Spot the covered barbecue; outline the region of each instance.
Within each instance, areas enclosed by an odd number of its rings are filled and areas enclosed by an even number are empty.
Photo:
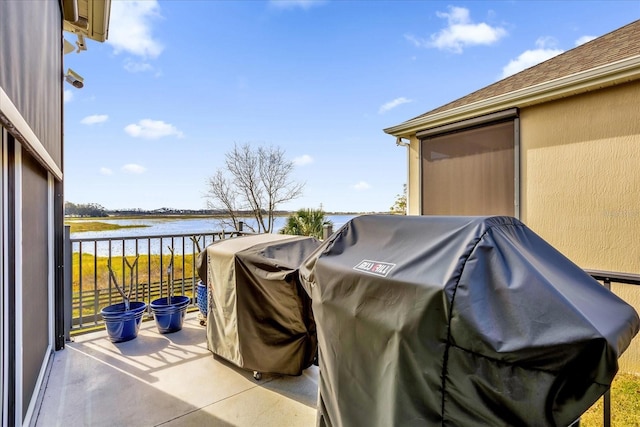
[[[445,217],[373,215],[356,217],[340,229],[308,258],[300,271],[302,283],[311,297],[317,327],[320,370],[318,424],[324,426],[420,426],[518,425],[566,426],[572,423],[608,389],[618,369],[618,359],[639,330],[639,317],[632,307],[610,292],[518,220],[510,217]]]

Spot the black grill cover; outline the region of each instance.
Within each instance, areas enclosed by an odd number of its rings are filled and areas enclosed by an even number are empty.
[[[256,371],[300,376],[302,370],[310,366],[317,353],[316,330],[309,298],[299,282],[298,270],[300,265],[320,244],[317,238],[274,234],[258,234],[219,241],[208,246],[201,256],[206,257],[208,293],[207,336],[208,348],[214,353],[243,368]]]
[[[320,370],[318,424],[322,426],[521,426],[566,426],[573,422],[608,389],[617,371],[617,360],[639,330],[639,319],[635,310],[584,272],[519,221],[509,217],[454,217],[378,216],[358,216],[346,224],[310,256],[300,270],[302,282],[311,297],[317,327]]]

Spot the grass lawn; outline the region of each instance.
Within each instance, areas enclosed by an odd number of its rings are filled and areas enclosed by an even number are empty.
[[[628,427],[640,427],[640,376],[626,373],[618,373],[612,384],[611,391],[611,426]],[[581,418],[580,427],[601,427],[603,424],[603,400],[601,397]]]
[[[115,224],[96,221],[70,221],[65,223],[65,225],[70,225],[70,232],[75,233],[75,232],[98,231],[114,230],[118,229],[127,228],[150,227],[147,225],[121,225]]]

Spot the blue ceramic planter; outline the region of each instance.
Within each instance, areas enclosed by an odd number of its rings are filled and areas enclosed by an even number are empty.
[[[130,303],[130,309],[125,312],[125,303],[120,303],[108,306],[102,309],[101,314],[104,319],[109,338],[113,343],[122,342],[131,340],[137,337],[142,317],[147,306],[145,302],[134,301]]]
[[[197,303],[199,310],[206,319],[208,311],[208,301],[207,286],[200,280],[197,285]]]
[[[175,296],[171,298],[171,303],[167,304],[167,298],[165,297],[157,299],[151,302],[150,307],[153,313],[159,333],[164,334],[178,331],[182,329],[184,319],[187,307],[191,299],[187,296]]]

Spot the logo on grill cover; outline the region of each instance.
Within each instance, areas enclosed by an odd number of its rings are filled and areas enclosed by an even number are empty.
[[[376,275],[383,277],[386,277],[390,272],[396,265],[396,264],[378,261],[367,260],[363,260],[355,266],[352,269]]]

